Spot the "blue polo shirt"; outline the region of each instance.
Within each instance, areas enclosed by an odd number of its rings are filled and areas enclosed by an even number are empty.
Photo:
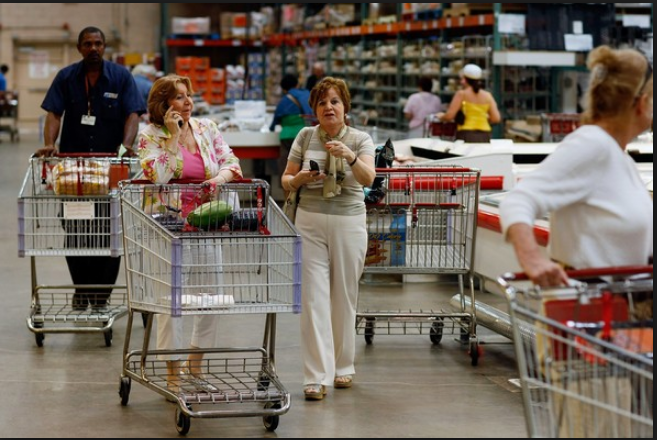
[[[95,86],[87,90],[85,69],[82,61],[66,67],[59,71],[52,83],[41,106],[45,111],[64,116],[59,149],[63,153],[95,152],[100,153],[115,153],[123,141],[124,127],[126,120],[131,113],[142,114],[146,112],[145,103],[130,72],[125,67],[106,60],[103,63],[102,72]],[[95,125],[82,125],[82,116],[88,114],[90,108],[90,115],[96,117]]]
[[[305,127],[303,118],[299,117],[298,123],[294,123],[294,128],[284,123],[284,118],[291,115],[312,114],[313,112],[309,104],[310,92],[304,89],[293,88],[288,93],[298,100],[302,107],[303,111],[290,99],[287,96],[287,94],[283,95],[276,108],[272,122],[270,126],[270,131],[274,131],[277,124],[281,124],[283,129],[281,133],[280,139],[294,139],[301,128]]]

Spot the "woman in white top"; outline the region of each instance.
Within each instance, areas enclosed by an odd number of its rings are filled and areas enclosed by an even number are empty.
[[[564,139],[555,151],[543,161],[537,169],[522,179],[507,196],[500,206],[501,218],[505,236],[513,245],[521,268],[535,284],[545,287],[563,285],[568,282],[564,267],[587,268],[647,264],[653,253],[653,202],[639,175],[633,159],[626,153],[626,146],[637,136],[651,127],[653,116],[653,83],[652,66],[640,52],[632,49],[615,50],[603,45],[590,52],[587,63],[591,73],[582,120],[583,125]],[[550,260],[542,256],[533,234],[533,221],[550,213]]]

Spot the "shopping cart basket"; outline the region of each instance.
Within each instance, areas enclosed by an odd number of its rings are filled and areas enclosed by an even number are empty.
[[[368,246],[364,270],[366,274],[449,274],[457,276],[460,296],[464,298],[464,278],[468,278],[471,298],[474,305],[473,267],[480,170],[456,166],[444,166],[439,168],[429,168],[417,167],[378,169],[373,187],[368,196],[367,212]],[[442,310],[408,311],[357,310],[356,334],[363,334],[367,344],[371,344],[375,334],[428,334],[434,344],[439,344],[444,334],[458,331],[469,346],[473,365],[477,365],[479,355],[474,310],[467,310],[463,298],[461,310],[455,312]],[[373,199],[372,194],[379,194],[378,202]]]
[[[510,315],[522,389],[528,433],[532,437],[589,437],[608,438],[653,437],[653,336],[652,303],[653,291],[652,266],[642,267],[622,267],[568,272],[569,277],[575,281],[568,287],[541,290],[530,285],[523,274],[507,274],[499,278],[500,285],[505,289],[510,305]]]
[[[541,117],[543,134],[542,138],[544,142],[559,142],[567,135],[579,127],[581,123],[581,115],[577,114],[557,113],[542,113]]]
[[[427,116],[424,126],[425,130],[424,131],[423,137],[427,137],[438,138],[447,141],[453,141],[456,139],[457,125],[455,122],[451,122],[441,121],[437,116],[432,114]]]
[[[300,313],[301,238],[270,195],[266,181],[248,180],[214,187],[196,183],[171,183],[164,185],[136,182],[122,184],[121,201],[130,310],[120,388],[121,404],[127,405],[133,380],[177,402],[176,427],[182,435],[190,430],[190,418],[262,416],[267,430],[275,431],[281,415],[289,411],[290,395],[278,379],[275,368],[275,330],[277,313]],[[156,350],[149,347],[153,314],[165,314],[173,316],[267,314],[262,346],[250,348],[213,348],[198,350]],[[205,354],[202,366],[207,386],[200,388],[195,380],[181,373],[177,390],[168,384],[166,363],[156,356],[166,354],[187,354],[201,351]],[[149,314],[141,350],[130,350],[133,315],[136,311]],[[219,210],[213,209],[204,217],[203,209],[219,205]],[[211,405],[219,405],[216,410],[208,409]]]
[[[123,250],[118,184],[119,180],[137,175],[141,169],[136,159],[120,159],[108,154],[75,154],[45,158],[31,157],[18,197],[18,256],[31,258],[31,310],[27,322],[28,329],[35,334],[37,346],[42,347],[46,333],[103,333],[106,345],[111,346],[113,321],[127,312],[126,287],[117,285],[38,285],[36,257],[95,257],[100,256],[121,257]],[[92,297],[99,292],[113,289],[106,308],[78,310],[72,307],[74,292],[80,289],[90,292],[86,297]]]

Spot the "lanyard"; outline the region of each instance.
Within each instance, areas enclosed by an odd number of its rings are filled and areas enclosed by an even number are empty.
[[[91,106],[90,87],[88,75],[89,74],[85,74],[85,87],[87,98],[88,107],[88,111],[87,115],[91,117]]]

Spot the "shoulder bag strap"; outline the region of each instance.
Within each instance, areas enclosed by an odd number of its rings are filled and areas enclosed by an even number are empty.
[[[303,114],[303,110],[302,106],[295,96],[289,93],[287,93],[286,96],[299,108],[300,112],[300,114]]]

